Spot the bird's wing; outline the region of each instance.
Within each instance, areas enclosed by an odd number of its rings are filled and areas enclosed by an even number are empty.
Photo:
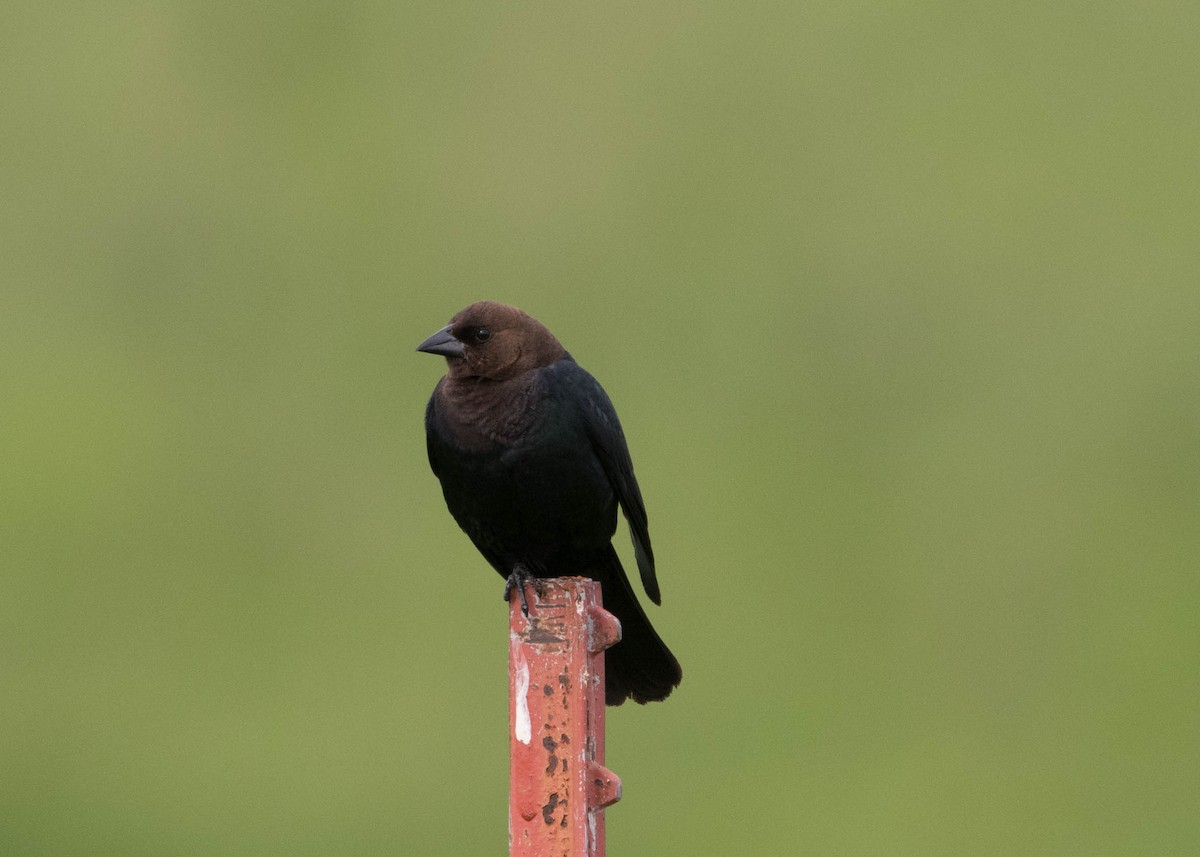
[[[580,375],[579,382],[585,393],[584,417],[587,433],[593,449],[599,459],[620,503],[631,532],[635,556],[642,582],[649,597],[656,605],[662,602],[655,571],[654,559],[649,535],[646,510],[634,472],[625,437],[612,402],[598,382],[577,364],[572,364]]]

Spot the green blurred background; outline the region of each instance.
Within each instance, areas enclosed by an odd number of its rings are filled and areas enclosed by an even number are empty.
[[[609,817],[610,854],[1039,855],[1200,853],[1200,354],[1199,5],[1166,3],[218,3],[11,3],[0,16],[0,855],[457,855],[506,853],[506,622],[499,581],[451,521],[425,460],[421,414],[442,363],[412,349],[463,305],[487,296],[536,314],[607,387],[623,418],[648,504],[665,605],[650,614],[685,666],[685,682],[667,704],[611,711],[608,760],[627,788]]]

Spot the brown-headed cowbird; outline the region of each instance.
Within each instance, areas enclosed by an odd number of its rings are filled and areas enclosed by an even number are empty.
[[[447,372],[437,385],[426,409],[427,450],[432,469],[440,481],[449,511],[489,563],[506,579],[505,598],[516,588],[527,611],[525,584],[543,578],[577,575],[600,581],[604,606],[622,623],[622,641],[606,651],[606,702],[618,706],[628,697],[640,703],[665,699],[681,679],[681,667],[652,627],[634,593],[612,544],[618,503],[628,522],[641,580],[652,602],[661,603],[645,510],[617,413],[600,384],[578,365],[546,327],[516,307],[483,300],[457,313],[449,325],[423,341],[417,350],[446,357]]]

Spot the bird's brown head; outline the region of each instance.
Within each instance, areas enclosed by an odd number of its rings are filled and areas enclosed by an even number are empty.
[[[417,350],[447,357],[448,375],[455,379],[476,378],[490,380],[504,380],[534,369],[550,365],[568,354],[549,330],[530,315],[515,307],[491,301],[481,301],[470,305],[454,316],[448,326],[430,336],[419,345]]]

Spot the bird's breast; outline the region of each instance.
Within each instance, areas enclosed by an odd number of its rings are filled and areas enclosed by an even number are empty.
[[[478,539],[493,544],[566,544],[591,547],[605,543],[615,530],[616,500],[611,484],[589,439],[582,410],[576,400],[544,373],[534,373],[506,384],[444,384],[435,395],[432,431],[438,447],[436,467],[449,508],[462,527]]]
[[[520,444],[525,437],[536,432],[541,416],[532,391],[510,384],[477,384],[444,384],[435,392],[438,420],[453,445],[465,451],[497,454],[505,448]]]

